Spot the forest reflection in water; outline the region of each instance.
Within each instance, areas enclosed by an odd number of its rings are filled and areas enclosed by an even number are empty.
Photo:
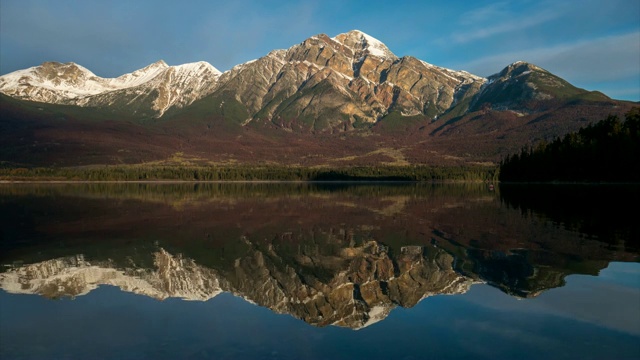
[[[514,298],[536,298],[546,291],[565,285],[568,275],[597,275],[612,262],[630,264],[636,280],[640,238],[637,221],[621,202],[639,203],[638,186],[575,185],[490,187],[485,184],[463,184],[248,183],[144,184],[61,184],[39,185],[16,184],[0,186],[0,205],[2,232],[0,285],[8,294],[35,294],[51,299],[82,298],[104,285],[114,285],[123,291],[163,300],[171,298],[206,301],[230,294],[278,313],[284,313],[321,328],[330,325],[352,329],[364,329],[389,317],[393,309],[402,308],[412,311],[422,300],[441,294],[466,294],[475,286],[483,290],[487,285]],[[640,335],[632,324],[626,328],[635,336]],[[638,296],[637,282],[632,284],[633,296]]]

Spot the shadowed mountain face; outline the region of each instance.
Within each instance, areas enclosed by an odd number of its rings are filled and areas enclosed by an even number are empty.
[[[162,300],[171,297],[205,301],[225,291],[277,312],[289,314],[315,326],[335,325],[358,329],[384,319],[395,306],[411,307],[427,296],[464,293],[475,283],[487,283],[517,297],[530,297],[562,285],[568,274],[596,274],[611,261],[638,261],[637,224],[610,205],[622,197],[638,199],[635,187],[599,187],[563,189],[507,188],[495,192],[483,186],[356,186],[262,184],[202,184],[194,185],[65,185],[0,187],[1,262],[0,285],[7,292],[42,295],[50,298],[82,296],[101,285],[112,285],[126,291]],[[559,199],[569,201],[578,192],[594,201],[582,204],[578,226],[574,212],[557,211]],[[598,212],[608,211],[618,221],[598,222]],[[535,200],[527,195],[536,192]]]
[[[638,104],[613,100],[600,93],[577,88],[560,78],[532,64],[518,62],[487,78],[436,66],[410,56],[399,58],[375,38],[356,30],[332,37],[320,33],[287,49],[275,50],[260,58],[234,67],[223,74],[206,62],[172,66],[159,61],[135,72],[111,79],[101,78],[76,63],[47,63],[0,77],[0,161],[15,165],[69,166],[73,165],[135,163],[166,160],[178,152],[197,163],[271,163],[298,165],[453,164],[496,161],[532,142],[552,139],[613,114],[622,115]]]

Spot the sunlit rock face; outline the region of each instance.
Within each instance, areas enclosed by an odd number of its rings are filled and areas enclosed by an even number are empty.
[[[462,71],[455,71],[435,66],[411,57],[398,58],[380,41],[359,31],[355,30],[331,38],[324,34],[316,35],[286,50],[274,51],[264,57],[235,67],[221,76],[219,86],[211,98],[219,102],[232,96],[246,107],[246,119],[241,119],[245,124],[255,120],[267,120],[286,127],[293,118],[297,124],[318,130],[337,129],[348,129],[358,123],[374,123],[395,110],[403,116],[419,115],[432,117],[437,116],[457,105],[461,100],[474,95],[486,80]]]

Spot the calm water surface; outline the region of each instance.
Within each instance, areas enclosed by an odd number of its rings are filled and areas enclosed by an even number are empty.
[[[640,234],[637,213],[626,211],[640,202],[639,186],[518,186],[390,184],[166,184],[0,185],[0,359],[104,358],[109,359],[444,359],[448,358],[501,359],[639,359],[640,353]]]

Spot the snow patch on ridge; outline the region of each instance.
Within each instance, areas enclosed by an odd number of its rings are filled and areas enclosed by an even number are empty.
[[[458,71],[433,65],[425,61],[418,59],[425,67],[435,69],[441,73],[445,76],[453,80],[458,81],[463,81],[463,83],[468,83],[476,81],[480,81],[482,82],[487,81],[487,79],[479,76],[474,75],[466,71]]]
[[[161,60],[148,66],[130,73],[122,75],[116,78],[112,78],[102,79],[114,90],[138,86],[153,79],[163,71],[169,67],[163,60]]]

